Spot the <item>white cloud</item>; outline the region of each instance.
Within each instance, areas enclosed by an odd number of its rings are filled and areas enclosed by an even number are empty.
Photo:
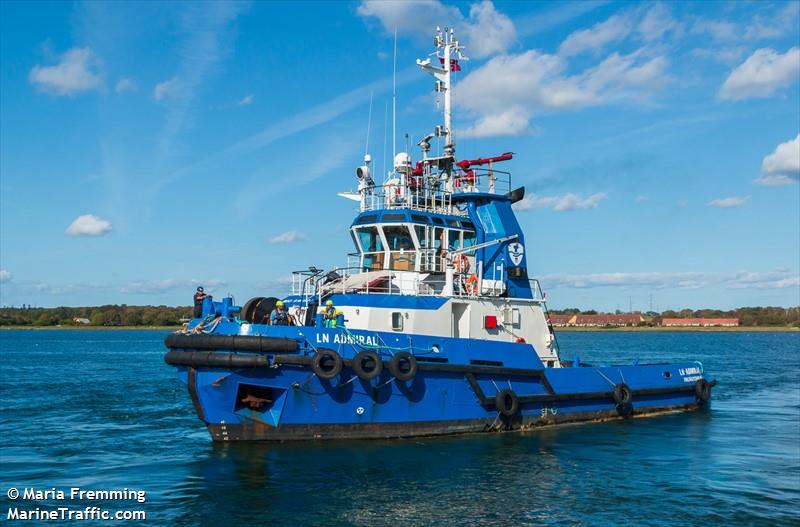
[[[730,273],[696,272],[622,272],[579,274],[557,273],[538,277],[544,287],[590,288],[601,287],[624,287],[628,288],[643,287],[650,289],[676,288],[685,289],[696,289],[716,285],[731,289],[755,288],[760,289],[780,289],[800,286],[800,278],[797,273],[784,269],[767,272],[754,272],[742,271]]]
[[[744,206],[747,202],[751,196],[746,196],[744,197],[734,197],[720,198],[712,200],[707,204],[712,207],[721,208],[731,208]]]
[[[462,130],[459,135],[464,138],[472,137],[509,136],[519,135],[529,131],[529,121],[530,117],[527,112],[516,109],[498,113],[481,116],[473,125]]]
[[[225,286],[226,282],[214,279],[206,280],[200,280],[194,279],[190,280],[169,278],[168,279],[132,281],[120,288],[120,293],[131,294],[159,294],[178,289],[186,289],[192,295],[196,287],[202,285],[209,294],[211,288]]]
[[[0,271],[0,283],[3,283],[8,282],[12,280],[12,274],[8,271],[4,269],[3,269],[1,270]]]
[[[488,0],[470,5],[469,18],[461,24],[460,30],[464,36],[459,38],[468,46],[467,54],[479,58],[506,51],[512,46],[516,39],[515,28],[510,18],[496,10],[492,2]]]
[[[457,7],[444,5],[439,0],[405,1],[385,1],[365,0],[358,6],[356,13],[363,18],[376,18],[387,32],[393,33],[396,27],[399,34],[409,34],[422,38],[431,38],[433,29],[437,26],[453,27],[457,36],[467,47],[467,55],[478,58],[505,51],[516,41],[515,28],[510,18],[496,10],[493,3],[488,0],[471,4],[468,17],[465,17]]]
[[[115,87],[116,93],[123,93],[127,92],[136,91],[137,87],[131,79],[127,78],[120,78]]]
[[[519,211],[523,211],[540,208],[549,208],[558,211],[567,211],[583,209],[593,209],[597,207],[601,201],[607,199],[607,193],[596,193],[586,197],[571,193],[560,196],[546,197],[533,194],[526,196],[512,207]]]
[[[68,227],[65,232],[68,236],[98,236],[106,234],[112,230],[112,224],[108,221],[91,214],[86,214],[77,217]]]
[[[559,46],[558,54],[567,57],[577,55],[586,51],[591,51],[597,55],[606,45],[623,40],[631,33],[633,26],[631,18],[626,15],[614,15],[604,21],[596,24],[590,28],[573,32]]]
[[[275,244],[282,243],[290,243],[302,241],[306,240],[307,238],[305,234],[301,232],[293,230],[290,230],[270,239],[269,243]]]
[[[641,203],[648,200],[648,197],[640,194],[641,195],[637,195],[634,200],[637,203]]]
[[[254,99],[254,95],[252,94],[248,94],[238,101],[236,105],[239,106],[247,106],[253,103]]]
[[[740,30],[738,26],[730,21],[720,20],[696,19],[690,31],[693,34],[708,34],[715,41],[722,42],[735,40],[739,35]]]
[[[657,3],[651,7],[638,23],[637,32],[642,39],[649,42],[655,41],[663,38],[666,33],[670,32],[676,35],[683,33],[683,25],[673,17],[669,6],[661,3]]]
[[[797,19],[800,14],[800,5],[795,1],[784,2],[784,7],[767,14],[759,13],[743,22],[739,23],[727,20],[698,18],[694,20],[691,29],[692,34],[701,35],[706,34],[710,36],[713,41],[720,43],[763,40],[778,38],[796,31]]]
[[[687,289],[702,287],[708,283],[707,273],[693,272],[672,273],[666,272],[613,272],[611,273],[572,274],[560,273],[542,276],[540,280],[543,285],[556,287],[560,286],[576,288],[611,287],[632,287],[636,286],[654,288],[676,287]]]
[[[796,21],[800,15],[800,3],[793,1],[788,1],[784,8],[770,16],[757,15],[753,18],[752,22],[748,24],[744,32],[744,38],[752,40],[778,38],[793,31],[796,26]]]
[[[58,95],[69,95],[101,88],[102,80],[99,71],[100,62],[94,55],[90,48],[73,48],[64,53],[57,64],[50,66],[35,65],[29,75],[29,81],[42,91]]]
[[[173,78],[156,84],[153,91],[153,97],[156,101],[160,101],[165,98],[177,95],[179,87],[177,78]]]
[[[793,47],[783,54],[778,53],[770,48],[763,48],[757,50],[739,66],[733,70],[725,81],[720,91],[720,98],[731,100],[737,100],[768,97],[774,94],[779,90],[797,81],[800,71],[800,47]]]
[[[746,52],[746,48],[743,46],[734,46],[730,47],[708,48],[694,48],[691,52],[691,56],[702,59],[709,59],[724,63],[732,63],[740,61]]]
[[[737,289],[757,288],[758,289],[776,289],[800,286],[800,274],[784,269],[779,269],[771,272],[740,272],[724,280],[728,288]]]
[[[467,75],[457,87],[459,97],[469,115],[475,118],[475,122],[466,126],[463,131],[471,136],[509,135],[513,133],[526,133],[529,129],[528,122],[535,111],[549,111],[642,99],[661,87],[667,80],[665,72],[667,60],[664,56],[649,57],[642,50],[626,55],[614,53],[597,65],[572,76],[564,75],[568,65],[562,57],[532,50],[519,54],[497,56]]]
[[[755,182],[762,185],[769,186],[782,186],[800,181],[800,133],[794,139],[785,142],[778,145],[774,151],[763,159],[762,166],[762,175]]]

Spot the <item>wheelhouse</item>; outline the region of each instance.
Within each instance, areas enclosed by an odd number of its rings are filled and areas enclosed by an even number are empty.
[[[357,252],[351,255],[356,258],[355,266],[363,272],[385,270],[426,272],[445,272],[447,262],[446,254],[458,251],[463,252],[470,262],[474,264],[474,251],[467,250],[477,244],[476,226],[466,217],[410,211],[394,211],[372,211],[360,214],[351,225],[351,233]]]

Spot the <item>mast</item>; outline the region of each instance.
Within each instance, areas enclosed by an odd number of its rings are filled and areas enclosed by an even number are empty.
[[[435,91],[444,94],[444,125],[436,127],[435,135],[444,138],[444,156],[453,158],[455,153],[455,146],[452,127],[452,73],[461,70],[458,60],[468,60],[463,53],[464,48],[455,37],[452,29],[446,28],[442,30],[437,26],[434,42],[436,50],[432,55],[436,56],[440,65],[432,64],[430,58],[416,61],[419,66],[435,78]]]

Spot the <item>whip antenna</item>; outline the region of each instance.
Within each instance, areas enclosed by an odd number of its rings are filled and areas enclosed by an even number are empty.
[[[393,65],[393,91],[392,102],[393,124],[392,122],[393,129],[392,133],[393,153],[393,164],[396,153],[396,69],[397,47],[397,27],[395,27],[394,34],[394,42]]]
[[[366,139],[365,150],[365,155],[369,154],[369,145],[371,129],[371,120],[372,108],[373,98],[373,94],[371,91],[370,95],[370,99],[368,115],[368,122]]]

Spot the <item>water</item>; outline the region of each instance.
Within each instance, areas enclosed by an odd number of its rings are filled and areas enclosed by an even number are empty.
[[[579,349],[582,361],[597,363],[641,360],[700,360],[719,382],[710,411],[600,424],[578,425],[526,433],[396,441],[287,444],[213,444],[195,415],[186,390],[163,360],[163,333],[143,331],[0,331],[0,398],[1,492],[3,520],[11,503],[6,497],[8,487],[111,489],[133,488],[147,491],[146,503],[76,502],[80,509],[89,505],[147,511],[146,525],[477,525],[800,525],[800,334],[730,333],[561,333],[559,338],[566,359]],[[59,501],[38,503],[41,508],[55,507]]]

